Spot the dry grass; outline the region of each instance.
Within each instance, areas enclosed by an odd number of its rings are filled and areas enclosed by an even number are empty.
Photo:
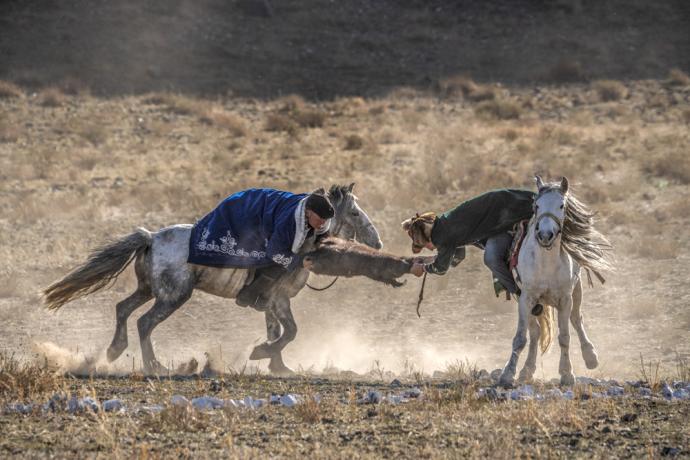
[[[618,101],[626,97],[628,92],[626,87],[621,82],[612,80],[598,80],[593,83],[592,86],[601,102]]]
[[[327,117],[325,113],[321,111],[317,110],[301,110],[293,113],[292,117],[296,121],[298,125],[304,128],[310,128],[323,127],[324,124]]]
[[[440,81],[438,85],[440,96],[444,98],[449,98],[462,97],[473,102],[478,102],[495,99],[496,95],[495,90],[488,86],[476,84],[471,78],[464,76],[455,76]]]
[[[364,144],[364,139],[360,136],[356,134],[352,134],[345,137],[345,145],[344,150],[358,150],[362,148]]]
[[[19,127],[10,123],[5,120],[0,120],[0,143],[4,142],[9,143],[15,142],[19,139],[21,132]]]
[[[667,178],[678,182],[685,185],[690,184],[690,163],[686,152],[678,150],[679,151],[665,152],[659,155],[651,156],[644,161],[643,165],[644,171],[655,176]]]
[[[34,362],[23,362],[19,360],[13,355],[8,354],[5,352],[0,352],[0,400],[11,401],[25,401],[31,398],[42,398],[51,393],[58,390],[61,384],[61,378],[58,377],[55,372],[48,369],[47,365]]]
[[[11,82],[0,80],[0,99],[4,99],[17,98],[22,97],[24,93],[21,88],[17,85]]]
[[[675,68],[670,70],[668,78],[668,83],[673,86],[690,86],[690,77],[684,72],[677,68]]]
[[[482,102],[477,105],[475,109],[476,114],[483,118],[503,120],[508,120],[517,119],[522,115],[523,110],[519,103],[508,99],[496,99]]]
[[[290,117],[282,114],[276,113],[272,113],[267,115],[265,126],[265,130],[272,132],[286,132],[291,134],[295,134],[298,130],[298,126],[296,122]]]
[[[201,121],[218,127],[229,132],[235,137],[241,137],[246,135],[248,131],[247,123],[240,117],[220,109],[215,108],[207,112],[201,116]]]
[[[63,106],[67,102],[67,97],[59,88],[55,87],[51,87],[43,90],[38,94],[38,100],[39,104],[45,107],[55,108]]]

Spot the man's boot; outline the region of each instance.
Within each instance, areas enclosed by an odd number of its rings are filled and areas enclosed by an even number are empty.
[[[270,266],[263,268],[257,269],[253,281],[249,284],[243,287],[235,299],[237,304],[241,306],[251,306],[260,310],[264,310],[268,308],[271,296],[271,289],[279,278],[286,272],[281,266]]]

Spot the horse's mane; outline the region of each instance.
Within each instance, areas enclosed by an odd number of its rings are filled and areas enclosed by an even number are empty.
[[[328,190],[327,195],[331,200],[339,201],[345,198],[349,194],[351,194],[350,186],[344,185],[333,184]]]
[[[614,261],[612,255],[612,245],[604,235],[594,228],[596,213],[574,195],[571,190],[567,190],[565,205],[565,216],[562,231],[562,246],[571,257],[587,272],[589,284],[592,285],[590,272],[594,274],[600,282],[604,283],[605,279],[600,272],[605,271],[610,271],[614,269]],[[560,183],[550,183],[540,189],[537,199],[544,194],[555,190],[562,194]]]

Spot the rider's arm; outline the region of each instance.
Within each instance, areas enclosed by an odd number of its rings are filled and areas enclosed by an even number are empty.
[[[456,251],[456,247],[439,247],[437,256],[434,262],[429,264],[425,264],[424,268],[427,273],[442,275],[445,274],[449,267],[454,255]]]
[[[269,239],[266,251],[267,258],[289,271],[294,270],[301,262],[301,257],[293,253],[291,249],[292,241],[288,233],[280,231],[275,231]]]

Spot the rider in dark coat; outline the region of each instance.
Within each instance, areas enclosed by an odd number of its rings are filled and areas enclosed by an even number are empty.
[[[518,293],[518,288],[508,267],[507,256],[513,238],[508,232],[516,223],[529,218],[533,215],[534,192],[514,189],[501,189],[488,192],[468,200],[438,217],[433,211],[416,216],[402,223],[404,229],[412,239],[413,252],[418,253],[422,248],[437,249],[438,253],[434,262],[429,264],[414,263],[410,272],[420,277],[424,272],[441,275],[445,273],[451,264],[455,266],[464,258],[466,245],[475,245],[485,250],[484,262],[491,270],[495,279],[511,294]]]
[[[301,266],[300,250],[307,239],[326,233],[330,225],[330,220],[334,215],[334,209],[327,197],[321,193],[297,194],[271,189],[248,189],[229,196],[214,209],[196,223],[191,233],[188,263],[225,268],[243,268],[255,270],[252,282],[241,290],[236,299],[237,304],[264,307],[268,299],[263,294],[280,276]]]

